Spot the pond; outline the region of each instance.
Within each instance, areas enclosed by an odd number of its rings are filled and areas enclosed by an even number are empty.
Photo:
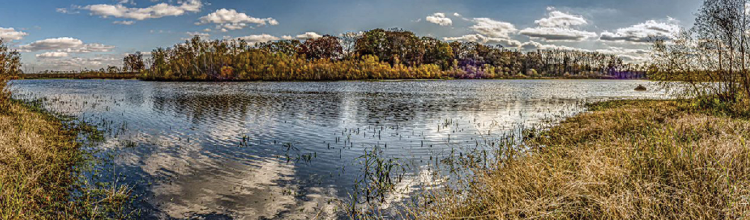
[[[379,157],[395,159],[402,169],[394,191],[384,198],[385,205],[405,200],[411,193],[440,183],[439,175],[431,175],[430,165],[466,146],[473,147],[490,137],[503,136],[518,130],[555,122],[585,110],[585,103],[613,99],[639,99],[666,98],[665,92],[649,81],[611,80],[467,80],[419,81],[270,82],[151,82],[131,80],[22,80],[11,82],[15,98],[30,99],[43,99],[45,108],[92,122],[99,122],[112,134],[99,147],[115,156],[112,177],[133,186],[138,197],[136,204],[143,213],[142,218],[225,218],[243,219],[274,218],[286,219],[341,216],[339,206],[352,198],[355,189],[361,189],[365,156],[377,151]],[[649,91],[634,91],[639,84],[647,86]]]

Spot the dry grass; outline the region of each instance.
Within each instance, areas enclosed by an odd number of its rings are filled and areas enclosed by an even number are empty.
[[[75,139],[77,134],[64,128],[60,121],[38,112],[33,112],[19,104],[9,103],[6,112],[0,116],[0,218],[37,218],[55,213],[44,213],[44,210],[51,210],[50,207],[60,206],[68,201],[68,188],[74,180],[71,174],[73,165],[79,161],[78,144]]]
[[[529,218],[552,219],[730,219],[750,217],[750,149],[747,145],[750,134],[750,121],[691,110],[689,103],[673,101],[616,101],[597,104],[591,107],[593,111],[568,119],[561,124],[530,139],[526,143],[534,150],[514,158],[501,161],[492,170],[481,170],[469,190],[458,196],[443,196],[423,214],[430,218],[460,218],[505,219]]]
[[[92,132],[79,126],[73,126],[48,113],[26,104],[8,99],[6,94],[0,94],[0,146],[0,219],[91,219],[128,217],[132,215],[126,208],[130,199],[130,188],[104,183],[95,183],[81,176],[83,168],[93,165],[87,153],[79,149],[83,143],[77,140],[79,132]]]

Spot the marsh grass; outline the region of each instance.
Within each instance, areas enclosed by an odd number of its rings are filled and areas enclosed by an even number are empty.
[[[98,182],[86,174],[98,162],[90,152],[81,149],[87,140],[96,141],[96,137],[101,137],[97,129],[91,126],[47,112],[37,103],[26,103],[10,99],[9,94],[4,93],[0,102],[2,109],[0,113],[0,219],[71,219],[126,218],[133,215],[127,207],[131,200],[131,189],[121,184]]]
[[[570,118],[555,126],[527,137],[522,147],[503,147],[504,154],[516,156],[501,158],[490,168],[477,167],[465,189],[447,188],[427,198],[431,202],[418,206],[413,212],[422,218],[433,219],[473,218],[484,219],[516,219],[520,218],[543,219],[689,219],[750,218],[750,148],[746,145],[750,135],[750,120],[722,110],[704,108],[699,102],[691,101],[612,101],[589,105],[590,112]]]

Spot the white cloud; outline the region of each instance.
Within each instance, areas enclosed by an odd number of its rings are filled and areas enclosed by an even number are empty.
[[[534,28],[527,28],[520,31],[519,33],[533,38],[539,38],[550,41],[581,41],[590,38],[596,37],[598,35],[593,32],[584,31],[561,27],[538,27]]]
[[[280,40],[280,38],[267,34],[262,34],[258,35],[251,35],[238,38],[252,44],[264,42],[275,41]]]
[[[556,50],[554,49],[561,50],[578,51],[591,52],[591,50],[566,46],[562,45],[544,44],[538,42],[532,41],[528,41],[530,42],[523,43],[519,48],[526,51],[541,50]]]
[[[322,35],[320,35],[314,32],[307,32],[303,34],[301,34],[296,36],[297,39],[305,40],[310,39],[314,39],[322,37]]]
[[[113,24],[127,25],[131,25],[135,23],[136,22],[131,20],[128,20],[124,21],[114,21]]]
[[[608,47],[610,48],[602,49],[597,49],[596,51],[601,53],[610,54],[634,54],[645,55],[650,53],[650,51],[649,50],[639,49],[634,49],[619,47]]]
[[[135,0],[118,0],[120,1],[117,3],[121,4],[130,4],[135,5],[137,4],[133,1]]]
[[[106,57],[93,57],[87,58],[79,57],[75,57],[68,60],[64,60],[64,62],[71,66],[85,68],[92,68],[90,69],[102,68],[108,66],[117,66],[122,64],[122,58]]]
[[[79,14],[80,12],[76,10],[75,11],[75,7],[73,10],[66,9],[68,8],[58,8],[55,10],[59,13],[68,14]]]
[[[78,39],[67,37],[62,37],[60,38],[52,38],[36,41],[26,45],[21,45],[19,48],[24,51],[33,51],[54,50],[61,50],[70,48],[74,48],[78,47],[83,46],[83,42]]]
[[[473,42],[484,43],[482,44],[492,43],[499,44],[505,47],[517,47],[522,45],[519,41],[507,38],[497,38],[487,37],[483,35],[479,34],[469,34],[471,35],[466,35],[459,37],[448,37],[442,38],[446,41],[454,41]]]
[[[209,33],[195,32],[186,32],[187,36],[188,34],[189,38],[191,38],[195,36],[197,36],[202,39],[207,39],[211,36],[210,35]]]
[[[430,22],[431,23],[437,24],[441,26],[450,26],[452,25],[452,21],[451,19],[446,17],[444,13],[433,13],[435,14],[426,17],[426,21]]]
[[[290,40],[295,39],[291,36],[289,35],[285,35],[281,37],[282,39],[286,40]]]
[[[0,27],[0,39],[11,41],[15,40],[19,40],[24,39],[22,38],[28,35],[28,34],[24,32],[15,30],[14,28],[6,28]]]
[[[611,47],[604,49],[597,49],[596,52],[607,54],[612,54],[617,56],[627,62],[632,63],[641,63],[649,60],[651,51],[642,49],[635,49],[619,47]]]
[[[534,41],[530,41],[530,42],[523,43],[519,48],[522,50],[526,51],[530,51],[542,49],[545,45],[543,45],[540,43]]]
[[[669,18],[667,22],[660,22],[653,20],[649,20],[643,23],[637,24],[630,27],[617,29],[614,33],[606,31],[601,33],[600,40],[607,41],[617,41],[641,43],[647,43],[658,39],[663,40],[673,40],[679,35],[680,29],[677,21],[671,18]]]
[[[46,69],[58,71],[70,71],[72,70],[77,71],[83,69],[94,69],[105,68],[108,66],[118,66],[122,65],[122,59],[125,55],[113,54],[108,54],[104,55],[98,55],[91,57],[43,57],[37,54],[38,64],[30,64],[39,69]]]
[[[278,25],[279,25],[279,22],[276,20],[272,18],[268,18],[266,19],[270,25],[275,25],[273,26]]]
[[[103,52],[108,52],[115,48],[115,46],[104,45],[104,44],[93,43],[91,44],[85,44],[81,46],[73,48],[69,48],[62,50],[57,50],[59,51],[71,53],[82,53]]]
[[[457,12],[453,14],[455,17],[463,17],[458,13]]]
[[[228,30],[237,30],[245,28],[249,24],[255,24],[259,26],[268,25],[277,25],[280,23],[273,18],[257,18],[249,16],[247,14],[238,12],[233,9],[219,9],[214,12],[200,18],[196,25],[211,24],[217,24],[217,29],[225,32]]]
[[[141,20],[165,17],[168,16],[179,16],[184,14],[187,12],[198,12],[202,8],[203,4],[200,0],[185,0],[177,2],[180,5],[172,5],[165,3],[161,3],[145,8],[130,8],[121,4],[112,5],[106,4],[99,4],[80,7],[82,9],[90,11],[92,15],[97,15],[104,18],[111,17],[124,18],[137,20]],[[62,12],[59,8],[57,12]]]
[[[44,53],[35,55],[36,58],[48,59],[49,58],[61,58],[68,57],[68,53],[64,52],[46,52]]]
[[[476,24],[471,27],[475,32],[486,36],[497,38],[508,38],[510,34],[514,34],[517,30],[513,24],[506,22],[497,21],[487,18],[474,18],[473,20]]]
[[[573,15],[556,10],[552,7],[546,8],[549,12],[547,17],[534,21],[538,26],[536,27],[523,29],[519,33],[533,38],[542,39],[548,41],[582,41],[589,38],[593,38],[597,36],[597,33],[574,29],[571,27],[576,26],[581,26],[589,23],[581,16]]]
[[[60,38],[52,38],[36,41],[29,44],[19,46],[20,51],[24,52],[43,51],[52,51],[72,53],[79,53],[102,52],[106,52],[110,51],[116,47],[100,44],[84,44],[81,40],[73,38],[67,37],[62,37]]]
[[[579,26],[589,24],[582,16],[577,15],[573,15],[563,12],[556,10],[552,7],[547,7],[548,11],[550,11],[547,18],[543,18],[535,21],[540,27],[562,27]]]

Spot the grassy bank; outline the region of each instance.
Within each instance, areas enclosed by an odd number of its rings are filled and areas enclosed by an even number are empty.
[[[689,219],[750,218],[750,149],[747,144],[750,134],[750,121],[720,112],[695,108],[693,102],[681,101],[614,101],[595,104],[589,107],[593,111],[567,119],[559,125],[531,137],[527,140],[528,152],[506,151],[507,155],[519,155],[500,161],[491,169],[478,169],[478,175],[468,191],[452,192],[439,197],[439,202],[431,206],[425,214],[442,218],[465,217],[485,218],[602,219]]]
[[[91,127],[66,123],[51,114],[31,105],[6,99],[0,99],[0,219],[71,219],[127,216],[125,205],[128,200],[129,188],[91,183],[80,176],[83,168],[90,162],[87,153],[81,150],[82,142],[78,140],[80,132],[90,132]]]

